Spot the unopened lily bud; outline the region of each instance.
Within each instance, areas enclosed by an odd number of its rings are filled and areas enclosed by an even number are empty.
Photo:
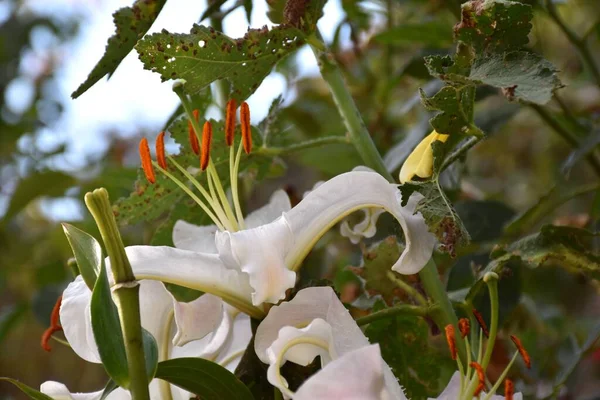
[[[411,181],[415,176],[423,179],[430,178],[433,173],[433,153],[432,144],[437,141],[446,142],[449,136],[445,134],[439,134],[435,130],[422,140],[408,157],[402,166],[399,176],[400,183],[405,183]]]

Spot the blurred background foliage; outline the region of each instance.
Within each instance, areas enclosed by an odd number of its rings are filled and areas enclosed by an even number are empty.
[[[81,202],[85,191],[106,186],[113,200],[130,195],[138,166],[136,142],[143,136],[153,137],[162,126],[125,135],[112,125],[94,157],[75,167],[60,162],[60,155],[70,151],[68,142],[47,146],[39,133],[60,121],[64,100],[56,97],[57,71],[65,61],[61,46],[77,37],[82,18],[37,14],[24,0],[5,0],[1,5],[0,46],[0,376],[12,376],[34,387],[46,380],[58,380],[79,391],[97,390],[107,381],[101,366],[86,363],[56,341],[50,354],[43,351],[38,343],[57,297],[72,278],[67,262],[71,255],[57,217],[69,209],[73,224],[98,236]],[[473,270],[488,263],[492,243],[505,243],[537,231],[544,222],[597,230],[600,213],[599,175],[584,157],[596,151],[600,140],[600,79],[589,67],[590,62],[600,65],[600,2],[594,0],[530,1],[535,13],[529,47],[554,63],[565,86],[544,108],[509,103],[497,89],[483,88],[478,93],[475,113],[478,126],[490,136],[471,150],[466,161],[455,164],[443,177],[444,185],[474,240],[456,259],[440,254],[437,261],[448,280],[448,290],[456,296],[473,282]],[[431,96],[442,84],[429,76],[423,62],[424,55],[453,53],[452,29],[460,13],[460,0],[331,0],[343,15],[338,26],[321,26],[321,30],[333,32],[331,46],[361,113],[387,165],[395,174],[414,146],[431,130],[428,121],[431,116],[422,106],[417,92],[420,86]],[[600,298],[597,277],[566,271],[556,262],[538,268],[510,267],[514,275],[500,291],[502,325],[509,332],[521,336],[534,361],[533,370],[517,374],[526,387],[527,398],[591,399],[600,397],[600,352],[594,352],[594,342],[600,331]],[[297,53],[277,66],[275,73],[287,81],[280,112],[270,122],[269,129],[283,141],[291,142],[346,133],[326,86],[319,76],[298,76],[298,69],[307,53]],[[385,268],[385,233],[381,233],[363,247],[353,246],[331,231],[307,259],[303,274],[306,281],[326,273],[347,303],[359,299],[373,303],[364,292],[381,294],[386,303],[404,299],[396,288],[373,283],[386,281],[375,265],[362,271],[367,287],[356,276],[354,267],[372,265],[369,251],[377,253]],[[318,181],[358,166],[361,162],[352,145],[337,143],[283,155],[273,160],[264,180],[247,185],[248,209],[262,203],[275,188],[284,186],[297,200]],[[385,340],[387,328],[398,332],[397,343],[388,343],[388,348],[406,352],[404,359],[390,362],[398,375],[410,362],[434,363],[438,374],[422,385],[424,389],[438,386],[451,372],[441,337],[421,320],[397,318],[392,325],[370,327],[369,337]],[[122,227],[126,244],[150,243],[161,220]],[[218,27],[234,8],[253,6],[251,1],[211,1],[210,22]],[[494,353],[494,364],[500,373],[510,350],[498,345]],[[528,219],[509,230],[504,229],[514,217],[537,205]],[[4,383],[0,383],[0,398],[17,398],[22,395]],[[416,344],[411,339],[430,329],[431,340]],[[475,301],[485,311],[485,295]],[[213,103],[217,104],[218,88],[213,86]],[[565,141],[565,133],[576,138],[574,143]],[[418,288],[417,277],[405,280]],[[100,57],[102,48],[87,49]],[[29,88],[25,97],[19,87],[24,85]]]

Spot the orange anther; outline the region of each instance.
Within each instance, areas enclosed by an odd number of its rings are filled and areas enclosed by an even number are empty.
[[[250,119],[250,112],[248,104],[245,102],[241,103],[240,114],[241,127],[243,146],[247,155],[251,152],[252,144],[252,139]]]
[[[479,324],[481,329],[486,337],[489,337],[489,332],[486,324],[481,314],[475,309],[472,310],[473,314],[477,320]]]
[[[235,123],[236,115],[236,111],[237,105],[235,99],[230,99],[227,103],[226,111],[225,130],[225,138],[227,146],[232,146],[234,141]]]
[[[212,138],[212,124],[208,121],[206,121],[203,127],[202,142],[202,147],[200,167],[204,171],[208,166],[210,158],[210,150]]]
[[[52,311],[50,321],[50,325],[44,332],[41,339],[41,346],[45,351],[50,352],[51,348],[49,344],[49,341],[53,333],[62,330],[60,323],[60,308],[62,300],[62,294],[57,300]]]
[[[511,379],[506,379],[505,381],[504,392],[505,400],[513,400],[514,390],[514,384]]]
[[[146,138],[142,138],[139,145],[139,150],[141,161],[142,167],[145,175],[147,179],[151,184],[155,183],[156,179],[154,173],[148,142]]]
[[[485,375],[482,366],[476,362],[471,362],[469,365],[476,370],[476,371],[478,378],[478,384],[472,396],[476,397],[482,392],[485,387]]]
[[[200,155],[200,147],[199,143],[198,138],[193,127],[191,120],[188,120],[188,132],[189,140],[191,147],[193,151],[196,155]],[[198,121],[199,115],[199,114],[198,110],[194,110],[193,115],[196,121]]]
[[[461,318],[458,323],[458,327],[460,332],[463,339],[470,333],[470,323],[469,319],[465,318]]]
[[[531,360],[529,355],[525,348],[523,346],[520,340],[516,336],[512,335],[510,337],[513,342],[517,348],[518,351],[520,355],[528,369],[532,368],[531,367]]]
[[[445,327],[445,332],[448,345],[451,355],[452,359],[455,360],[457,359],[457,353],[455,337],[455,332],[454,327],[451,323]]]
[[[164,140],[165,133],[163,130],[158,136],[156,142],[156,150],[157,160],[160,167],[166,170],[167,169],[167,165],[165,153]]]

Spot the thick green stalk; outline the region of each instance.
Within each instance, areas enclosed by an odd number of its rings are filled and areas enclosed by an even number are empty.
[[[379,153],[366,127],[350,93],[345,83],[344,79],[334,58],[320,39],[320,34],[317,37],[313,36],[309,42],[318,62],[321,74],[323,78],[328,85],[333,97],[335,103],[346,127],[353,143],[366,166],[370,167],[392,182],[395,181],[387,170]]]
[[[438,273],[437,267],[433,259],[430,259],[423,269],[419,273],[420,279],[427,293],[439,307],[439,312],[433,314],[434,320],[440,329],[442,329],[449,324],[451,324],[457,328],[458,320],[451,303],[443,286]],[[457,342],[459,354],[462,360],[466,360],[466,347],[464,341],[458,340]]]
[[[125,251],[124,246],[111,207],[107,191],[101,188],[85,195],[85,202],[97,224],[110,260],[112,274],[115,283],[113,291],[116,304],[118,309],[126,353],[130,382],[129,390],[134,400],[150,400],[146,370],[141,323],[139,308],[139,284],[136,280]]]

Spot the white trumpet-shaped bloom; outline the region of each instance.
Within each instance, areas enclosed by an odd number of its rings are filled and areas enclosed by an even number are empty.
[[[453,400],[460,399],[461,387],[461,374],[457,371],[453,375],[444,391],[436,398],[429,398],[429,400]],[[504,400],[506,397],[499,395],[492,395],[489,400]],[[514,400],[522,400],[522,393],[516,393],[512,396]],[[481,393],[479,398],[485,398],[485,393]]]
[[[233,371],[247,346],[252,336],[249,317],[230,306],[214,295],[206,294],[189,303],[177,302],[160,281],[142,280],[140,284],[140,313],[142,325],[157,341],[159,361],[182,357],[200,357],[214,361]],[[60,318],[65,336],[74,351],[82,358],[90,362],[97,363],[101,362],[91,325],[91,292],[80,275],[64,290],[60,312]],[[99,398],[102,392],[82,393],[70,393],[66,386],[60,383],[51,381],[41,384],[41,391],[55,399],[93,400]],[[156,399],[189,399],[189,393],[158,379],[154,379],[150,384],[151,398]],[[108,398],[109,400],[130,399],[129,391],[117,388]]]
[[[384,210],[392,214],[399,223],[404,233],[406,245],[404,252],[392,267],[395,271],[405,274],[417,273],[429,260],[435,244],[435,237],[429,232],[421,214],[415,214],[415,207],[420,195],[415,193],[404,207],[400,206],[401,196],[397,186],[388,182],[377,173],[368,171],[353,171],[333,178],[323,183],[305,196],[301,202],[292,208],[285,192],[281,191],[276,192],[267,206],[245,217],[245,229],[237,231],[218,230],[216,226],[197,226],[181,221],[174,228],[173,238],[176,248],[166,247],[134,246],[126,250],[136,277],[143,279],[155,279],[173,283],[215,294],[237,308],[253,316],[261,317],[264,311],[259,307],[263,302],[276,303],[285,297],[285,291],[294,286],[296,278],[295,273],[302,261],[320,237],[335,224],[352,212],[363,209]]]
[[[351,385],[362,394],[369,394],[364,399],[406,399],[396,379],[377,351],[377,356],[369,346],[369,342],[331,288],[327,287],[311,287],[300,291],[291,301],[272,308],[267,316],[258,327],[255,337],[255,350],[258,357],[265,363],[269,364],[267,375],[270,383],[277,387],[289,398],[324,398],[325,393],[344,393],[343,385]],[[306,387],[301,387],[296,395],[290,391],[285,380],[280,373],[280,367],[287,361],[302,365],[306,365],[312,362],[319,355],[323,369],[305,382]],[[364,356],[364,364],[375,367],[370,372],[361,374],[361,379],[365,378],[365,382],[357,382],[356,369],[348,363],[363,365],[361,361],[355,361]],[[340,377],[335,381],[330,381],[331,388],[326,388],[326,381],[333,377]],[[354,398],[333,396],[332,398]],[[364,352],[356,352],[364,348]]]

